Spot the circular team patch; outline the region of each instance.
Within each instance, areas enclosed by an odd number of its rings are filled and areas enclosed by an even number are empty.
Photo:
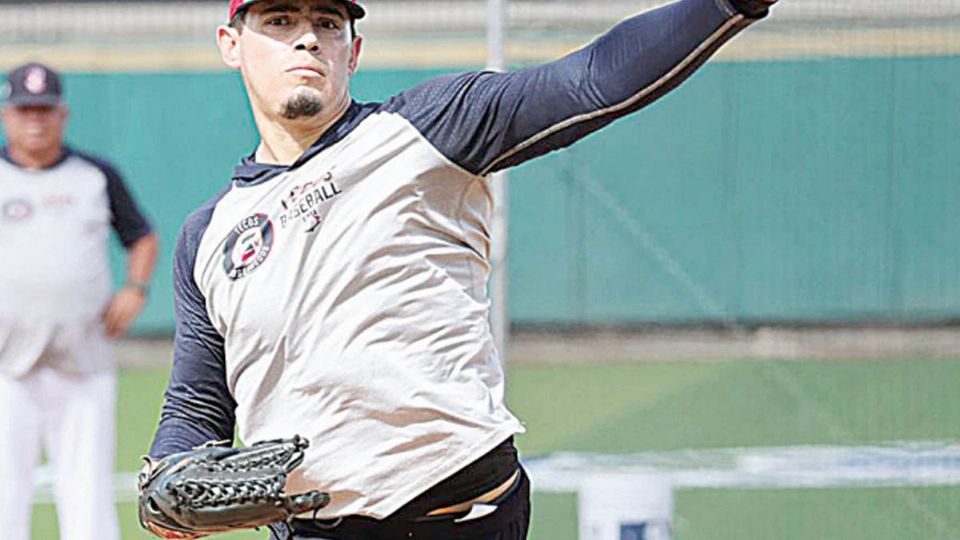
[[[223,266],[228,277],[233,280],[237,280],[247,276],[264,263],[271,251],[273,240],[273,227],[267,215],[258,213],[244,219],[236,225],[226,238],[223,249],[224,261]]]
[[[30,217],[33,212],[33,206],[29,201],[22,199],[11,199],[3,202],[0,212],[4,221],[11,222],[15,222],[24,220]]]

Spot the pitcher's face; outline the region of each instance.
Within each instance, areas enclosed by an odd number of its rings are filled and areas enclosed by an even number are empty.
[[[266,0],[252,5],[246,13],[239,27],[221,27],[219,37],[221,52],[226,64],[241,71],[254,108],[273,116],[277,115],[291,120],[322,115],[324,110],[339,111],[349,102],[349,79],[356,70],[362,39],[352,34],[349,15],[342,3],[334,0]]]

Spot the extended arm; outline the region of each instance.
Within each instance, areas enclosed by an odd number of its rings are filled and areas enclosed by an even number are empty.
[[[720,47],[744,28],[765,15],[769,2],[762,0],[683,0],[625,20],[584,48],[554,62],[507,73],[469,73],[429,83],[397,97],[390,106],[408,118],[439,149],[452,160],[471,172],[481,175],[512,166],[568,145],[612,122],[651,103],[682,83]]]

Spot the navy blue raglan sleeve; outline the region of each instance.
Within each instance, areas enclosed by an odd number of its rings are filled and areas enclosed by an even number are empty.
[[[211,440],[233,440],[236,403],[229,391],[226,380],[224,341],[211,322],[205,306],[206,302],[193,277],[193,271],[200,240],[212,214],[214,204],[210,203],[190,216],[182,228],[175,251],[174,272],[175,313],[176,321],[173,368],[161,413],[160,423],[149,455],[154,458],[161,458],[172,453],[187,450]]]
[[[141,211],[127,188],[122,176],[112,164],[102,159],[85,154],[78,154],[99,168],[106,178],[106,188],[111,216],[111,225],[124,247],[128,248],[145,236],[152,232],[152,227]]]
[[[506,73],[477,72],[436,79],[395,97],[385,104],[386,110],[403,115],[445,156],[470,172],[481,175],[515,165],[566,146],[621,117],[642,108],[672,90],[699,68],[719,47],[766,12],[758,9],[756,0],[684,0],[627,19],[584,48],[554,62]]]

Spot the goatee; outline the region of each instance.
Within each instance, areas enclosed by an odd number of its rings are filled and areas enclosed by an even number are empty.
[[[282,107],[281,114],[285,119],[292,120],[300,118],[317,116],[322,110],[323,105],[319,98],[315,96],[304,94],[297,94],[289,99]]]

